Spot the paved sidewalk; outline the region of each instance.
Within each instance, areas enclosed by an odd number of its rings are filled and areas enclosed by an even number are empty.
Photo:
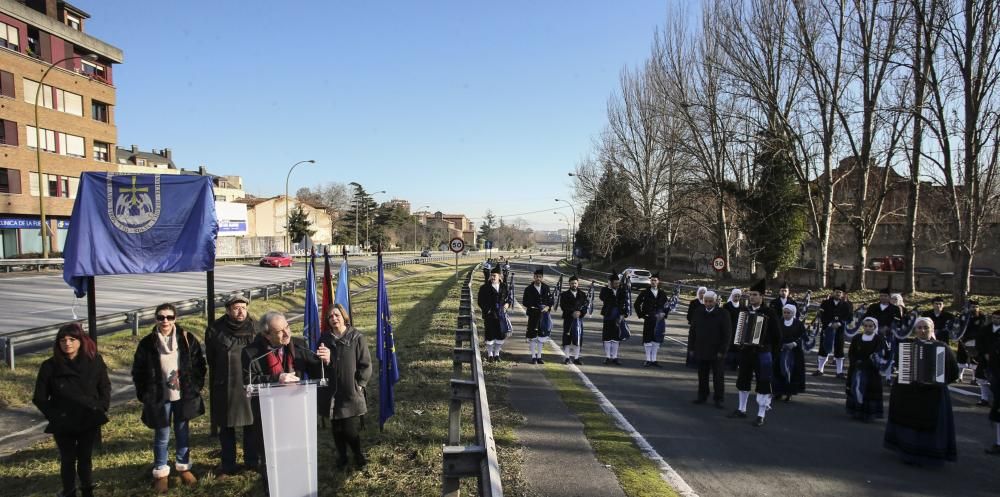
[[[526,417],[526,423],[515,431],[524,448],[524,465],[522,472],[529,487],[538,494],[548,497],[586,497],[597,496],[624,497],[625,495],[612,471],[598,460],[583,432],[583,424],[561,399],[558,392],[542,372],[543,365],[531,365],[527,342],[523,339],[527,318],[519,308],[510,314],[515,333],[505,343],[504,352],[509,353],[512,360],[509,396],[513,407]],[[555,357],[547,347],[543,357],[561,362],[561,356]]]

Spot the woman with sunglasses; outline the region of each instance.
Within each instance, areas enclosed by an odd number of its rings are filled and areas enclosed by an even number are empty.
[[[108,421],[107,412],[110,405],[110,383],[106,366],[102,358],[96,351],[96,345],[76,322],[61,327],[58,331],[53,348],[53,356],[41,364],[36,382],[33,402],[44,415],[49,423],[45,431],[53,434],[60,456],[60,470],[62,485],[61,496],[77,496],[76,477],[80,479],[80,496],[91,497],[95,486],[92,480],[92,448],[100,436],[100,427]]]
[[[207,364],[200,342],[195,336],[184,331],[176,322],[177,315],[175,307],[167,303],[157,307],[155,312],[156,324],[152,332],[139,342],[133,361],[132,375],[137,397],[143,403],[142,422],[154,431],[153,451],[154,463],[152,471],[154,492],[167,493],[170,468],[167,463],[167,451],[172,423],[175,439],[175,468],[182,484],[189,486],[196,484],[197,480],[191,471],[188,421],[206,412],[201,393],[206,374]]]

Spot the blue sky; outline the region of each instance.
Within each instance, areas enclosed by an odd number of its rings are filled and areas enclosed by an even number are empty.
[[[261,196],[283,193],[288,166],[300,160],[315,159],[318,164],[299,166],[292,175],[290,191],[320,183],[357,181],[370,191],[387,190],[377,201],[396,197],[447,212],[462,212],[478,221],[489,208],[499,215],[544,210],[542,214],[522,216],[538,229],[566,227],[562,218],[545,209],[558,207],[554,197],[570,198],[571,184],[566,174],[586,154],[606,121],[606,103],[623,66],[635,66],[647,57],[655,29],[664,23],[669,1],[415,1],[323,2],[83,0],[74,4],[91,14],[86,29],[91,34],[124,50],[126,62],[114,68],[117,93],[116,121],[120,146],[138,145],[143,150],[170,148],[179,167],[207,166],[215,174],[240,174],[249,193]]]

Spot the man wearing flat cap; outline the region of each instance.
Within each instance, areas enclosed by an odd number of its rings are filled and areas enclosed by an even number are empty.
[[[554,304],[554,297],[550,287],[543,282],[544,272],[543,268],[537,268],[533,274],[533,284],[525,287],[521,301],[526,310],[528,320],[525,338],[529,341],[529,350],[531,354],[532,364],[543,364],[542,355],[542,349],[550,334],[551,329],[540,329],[540,323],[544,314],[548,314]]]
[[[247,397],[243,381],[241,351],[255,339],[254,321],[248,313],[249,300],[241,294],[234,294],[226,301],[226,314],[212,322],[205,334],[205,349],[210,375],[210,403],[211,421],[218,429],[221,448],[221,463],[215,472],[216,476],[223,478],[240,472],[236,462],[236,428],[243,427],[244,465],[252,470],[258,466],[259,456],[255,442],[254,422],[250,401]]]
[[[837,378],[846,379],[843,367],[844,361],[845,328],[853,318],[853,311],[851,303],[847,299],[845,285],[836,285],[830,296],[821,303],[819,316],[823,332],[819,338],[819,343],[817,361],[818,367],[812,376],[822,376],[830,355],[834,356],[836,363]],[[828,336],[833,333],[833,337]]]

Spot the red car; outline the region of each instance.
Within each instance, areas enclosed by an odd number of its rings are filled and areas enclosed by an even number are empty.
[[[271,252],[262,258],[259,262],[260,266],[281,267],[291,267],[293,263],[293,258],[288,254],[281,252]]]

